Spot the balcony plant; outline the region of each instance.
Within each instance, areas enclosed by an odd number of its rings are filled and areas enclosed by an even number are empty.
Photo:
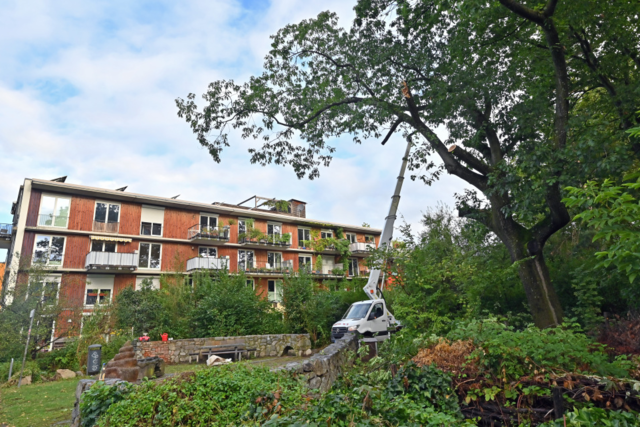
[[[279,238],[279,243],[283,246],[288,246],[290,245],[291,237],[291,233],[283,233]]]
[[[318,255],[316,258],[315,266],[315,270],[317,274],[321,274],[322,272],[322,262],[323,260],[322,255]]]

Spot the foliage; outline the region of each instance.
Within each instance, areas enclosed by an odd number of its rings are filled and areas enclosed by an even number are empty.
[[[44,353],[39,353],[36,361],[41,370],[47,372],[54,372],[58,369],[68,369],[74,371],[78,371],[80,367],[77,358],[77,343],[75,340],[67,342],[63,348]]]
[[[613,265],[628,276],[632,283],[640,272],[640,229],[637,223],[637,219],[640,214],[640,205],[637,192],[640,188],[640,172],[637,171],[626,176],[623,184],[617,185],[613,179],[606,179],[601,183],[594,181],[588,181],[582,188],[568,187],[569,196],[564,199],[566,204],[582,211],[574,217],[596,230],[593,241],[602,241],[605,247],[595,255],[601,262],[596,266],[603,268]]]
[[[133,390],[133,385],[124,381],[114,385],[108,385],[101,381],[97,381],[82,396],[80,404],[81,427],[93,427],[97,422],[100,416],[106,413],[110,406],[129,397]]]
[[[204,425],[221,426],[236,425],[241,422],[254,426],[276,414],[286,413],[293,407],[302,404],[302,385],[296,380],[286,374],[274,372],[261,368],[250,368],[243,364],[233,364],[209,369],[169,379],[161,383],[147,382],[134,389],[128,398],[112,405],[98,423],[101,427],[112,426],[171,426]]]
[[[147,332],[152,339],[158,340],[162,332],[162,324],[161,320],[162,312],[162,306],[160,292],[153,288],[152,280],[144,279],[137,290],[131,285],[120,291],[115,299],[114,307],[117,327],[123,329],[133,328],[133,336],[138,337]]]
[[[581,409],[577,408],[565,414],[566,416],[566,421],[562,419],[558,419],[552,422],[540,424],[540,427],[585,427],[589,426],[618,427],[636,427],[640,426],[640,414],[633,412],[627,412],[601,409],[603,408],[588,407]]]
[[[331,328],[334,323],[339,320],[352,302],[362,300],[361,289],[349,290],[336,290],[326,289],[317,285],[312,276],[303,271],[298,274],[285,276],[283,283],[284,322],[287,329],[290,333],[309,333],[313,344],[317,345],[329,342],[331,335]]]
[[[509,380],[540,373],[594,373],[622,378],[628,377],[630,363],[623,357],[610,362],[604,346],[587,337],[577,324],[565,324],[559,327],[543,329],[530,326],[521,331],[492,319],[485,319],[459,323],[446,337],[453,340],[463,340],[472,339],[478,349],[473,355],[478,358],[477,364],[479,368],[499,378]]]

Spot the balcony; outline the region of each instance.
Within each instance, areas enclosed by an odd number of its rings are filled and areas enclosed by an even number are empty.
[[[238,271],[243,271],[248,275],[266,275],[264,276],[289,274],[293,273],[293,261],[289,260],[277,261],[273,263],[252,261],[248,262],[240,262],[238,266]]]
[[[8,224],[0,223],[0,249],[9,249],[12,236],[13,226],[12,224]]]
[[[219,270],[228,269],[229,265],[229,258],[203,257],[197,257],[187,260],[187,271],[190,272],[197,270]]]
[[[263,235],[257,238],[252,238],[248,236],[239,237],[238,243],[243,245],[259,247],[260,246],[267,246],[274,247],[287,248],[291,246],[290,235],[283,236],[279,235]]]
[[[105,222],[97,221],[93,220],[93,226],[92,230],[95,232],[112,233],[118,233],[119,231],[119,222]]]
[[[212,241],[225,242],[229,241],[230,230],[230,226],[216,227],[206,227],[199,224],[193,226],[188,229],[188,240],[195,241],[209,242]]]
[[[299,271],[305,271],[315,277],[319,278],[332,279],[336,279],[345,277],[346,273],[343,268],[343,264],[336,264],[331,267],[327,266],[323,266],[322,270],[313,269],[313,267],[309,265],[302,265],[299,269]]]
[[[135,271],[138,267],[138,254],[134,253],[94,252],[89,252],[86,257],[85,265],[85,269],[90,270],[124,270]]]
[[[51,214],[43,214],[38,216],[38,226],[51,227],[67,228],[68,224],[68,216],[55,216]]]
[[[351,243],[349,246],[349,250],[354,254],[359,254],[357,253],[363,254],[367,253],[371,250],[376,248],[375,243],[376,242],[357,242],[355,243]]]

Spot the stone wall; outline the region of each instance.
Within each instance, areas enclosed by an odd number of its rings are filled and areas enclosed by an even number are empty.
[[[256,335],[232,337],[198,338],[167,341],[160,341],[138,342],[136,348],[136,359],[158,356],[168,364],[183,363],[189,361],[189,354],[199,352],[203,346],[230,345],[244,343],[247,348],[253,348],[257,350],[251,353],[251,357],[276,357],[283,356],[288,350],[292,350],[298,356],[311,355],[311,342],[308,334],[280,334],[278,335]]]
[[[353,360],[348,353],[358,350],[358,341],[355,334],[346,334],[345,336],[308,359],[298,362],[291,363],[281,368],[275,369],[285,369],[296,373],[305,377],[308,385],[310,389],[318,389],[323,392],[328,391],[345,366],[351,365]]]

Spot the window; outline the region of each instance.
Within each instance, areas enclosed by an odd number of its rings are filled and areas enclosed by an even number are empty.
[[[141,289],[143,285],[149,286],[150,288],[155,290],[160,289],[160,281],[159,277],[145,276],[137,276],[136,278],[136,282],[135,289],[136,291]]]
[[[298,243],[299,247],[306,247],[307,243],[302,242],[304,241],[308,242],[311,240],[310,235],[310,229],[300,228],[298,230]]]
[[[112,242],[99,240],[92,240],[91,247],[91,252],[110,252],[115,253],[117,248],[117,244],[116,242]]]
[[[355,243],[357,242],[357,238],[355,233],[346,233],[346,239],[351,243]]]
[[[375,245],[375,240],[374,236],[370,235],[365,235],[365,243],[374,243]]]
[[[280,281],[274,280],[268,280],[268,300],[271,302],[282,302],[282,287]]]
[[[321,233],[321,237],[322,239],[329,238],[333,238],[333,231],[331,230],[322,230]]]
[[[242,234],[247,232],[247,221],[251,221],[249,220],[245,218],[246,219],[238,219],[238,234]]]
[[[189,276],[186,276],[184,282],[185,286],[193,287],[193,277]]]
[[[206,233],[210,231],[212,231],[212,229],[216,229],[218,224],[218,217],[214,215],[205,214],[201,214],[200,217],[200,228],[202,233]]]
[[[217,257],[217,249],[214,247],[199,247],[199,256],[202,257]]]
[[[312,269],[312,257],[310,256],[299,256],[299,270],[310,272]]]
[[[25,299],[33,295],[40,297],[43,304],[46,305],[52,305],[56,303],[58,298],[61,278],[58,276],[48,276],[50,277],[39,278],[33,283],[29,282],[28,287],[28,291],[25,297]]]
[[[106,202],[96,202],[95,208],[93,229],[95,231],[118,232],[120,205]]]
[[[254,268],[254,251],[238,250],[238,270],[245,270],[248,268]]]
[[[267,228],[267,234],[270,236],[276,235],[277,236],[281,236],[282,232],[282,226],[281,224],[273,223],[268,223]]]
[[[383,307],[382,303],[379,303],[375,304],[370,313],[370,318],[377,319],[383,316]]]
[[[274,252],[268,252],[267,256],[267,260],[268,264],[267,268],[278,269],[282,268],[282,253]]]
[[[144,243],[140,243],[139,258],[139,262],[138,266],[141,268],[156,269],[160,269],[161,251],[161,244]]]
[[[35,263],[53,266],[62,266],[63,258],[65,243],[65,237],[57,236],[37,235],[35,240],[33,260],[33,263]]]
[[[43,226],[67,228],[70,209],[70,204],[71,200],[69,197],[65,197],[49,195],[43,195],[41,199],[39,216],[38,221],[38,226]]]
[[[348,272],[349,276],[357,276],[358,274],[358,260],[353,258],[352,258],[348,260]]]
[[[141,215],[141,228],[140,235],[147,235],[162,236],[162,228],[164,217],[164,208],[156,207],[155,206],[143,205]]]
[[[114,283],[114,276],[94,276],[90,275],[87,279],[85,297],[85,306],[93,306],[103,304],[108,304],[112,302],[112,298]]]
[[[246,279],[246,286],[251,287],[255,292],[255,281],[252,279]]]

